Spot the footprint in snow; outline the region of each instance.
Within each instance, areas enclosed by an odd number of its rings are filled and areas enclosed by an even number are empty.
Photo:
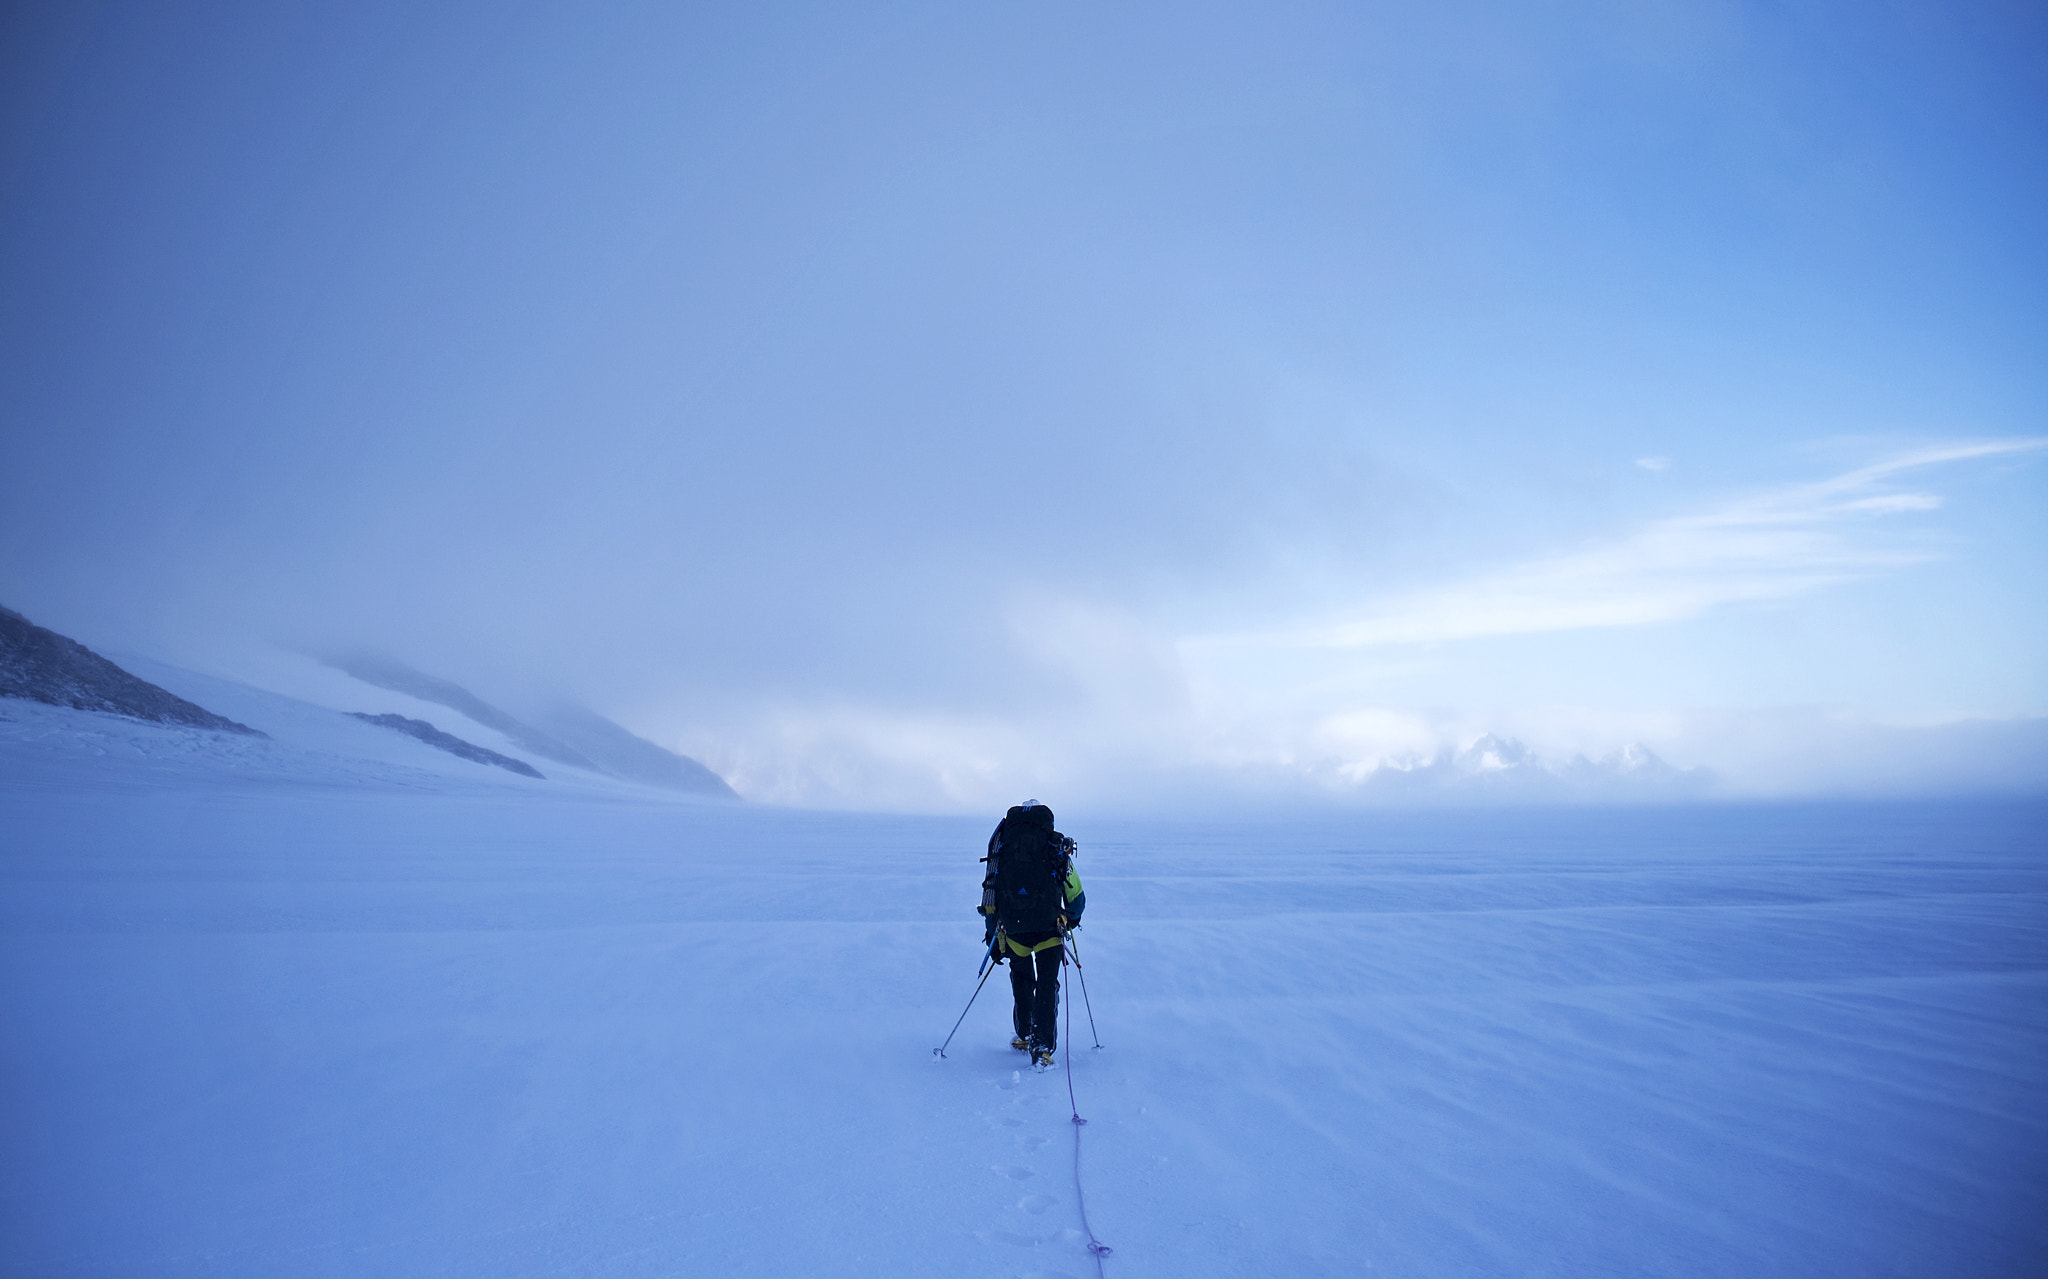
[[[1019,1166],[996,1166],[993,1170],[1012,1179],[1021,1181],[1031,1178],[1035,1175],[1030,1169]]]
[[[1018,1207],[1029,1213],[1036,1215],[1044,1213],[1056,1204],[1056,1200],[1051,1196],[1040,1194],[1032,1194],[1019,1201]]]
[[[1014,1128],[1023,1126],[1024,1121],[1014,1118],[1003,1118],[1000,1122],[1005,1126]]]

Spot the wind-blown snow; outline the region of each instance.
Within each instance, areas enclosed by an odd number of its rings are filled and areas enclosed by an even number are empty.
[[[799,813],[528,782],[328,712],[400,759],[344,766],[274,714],[232,768],[201,758],[200,733],[0,701],[0,1204],[0,1273],[27,1275],[1091,1275],[1075,1209],[1065,1077],[1017,1069],[997,974],[942,1062],[930,1055],[972,989],[980,930],[973,911],[987,821]],[[1066,1043],[1082,1114],[1090,1212],[1112,1275],[1988,1275],[2029,1273],[2044,1257],[2048,953],[2042,805],[2014,803],[1380,814],[1215,826],[1110,821],[1064,807],[1091,903],[1080,942],[1104,1049]]]

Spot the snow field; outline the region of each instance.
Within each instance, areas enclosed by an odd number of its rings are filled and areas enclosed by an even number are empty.
[[[1074,1199],[1065,1073],[1034,1074],[1008,1046],[1006,974],[993,976],[943,1061],[930,1057],[974,985],[982,819],[863,818],[546,791],[515,778],[433,788],[109,776],[77,761],[0,772],[0,1150],[0,1273],[26,1275],[1092,1275]],[[2040,804],[1386,815],[1175,826],[1060,816],[1080,845],[1091,908],[1079,944],[1105,1049],[1092,1051],[1078,1006],[1072,1053],[1090,1211],[1112,1275],[1987,1275],[2031,1273],[2046,1252],[2048,929]]]

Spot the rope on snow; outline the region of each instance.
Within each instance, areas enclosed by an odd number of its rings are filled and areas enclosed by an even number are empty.
[[[1104,1275],[1103,1258],[1114,1250],[1094,1236],[1088,1217],[1081,1173],[1081,1128],[1088,1121],[1079,1115],[1072,1079],[1072,1051],[1071,1000],[1066,998],[1067,1050],[1066,1071],[1074,1138],[1073,1170],[1078,1204],[1089,1251],[1096,1263],[1099,1277]],[[1066,966],[1067,960],[1063,950],[1062,966]]]

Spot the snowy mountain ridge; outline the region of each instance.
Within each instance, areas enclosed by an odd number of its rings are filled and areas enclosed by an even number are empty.
[[[435,679],[388,660],[355,662],[355,682],[322,691],[318,702],[128,654],[117,663],[12,611],[0,607],[0,760],[19,772],[65,771],[81,765],[157,778],[208,775],[315,783],[437,785],[445,781],[475,781],[478,765],[539,781],[651,788],[699,798],[738,799],[721,778],[697,762],[664,750],[587,709],[565,708],[550,719],[567,727],[560,737],[533,729],[448,681]],[[450,733],[417,713],[435,707],[455,710],[477,726]],[[550,780],[512,752],[526,750],[567,766]],[[359,692],[374,688],[399,694],[359,710]]]
[[[326,657],[323,663],[360,682],[455,710],[474,722],[497,731],[525,751],[562,764],[665,789],[724,798],[738,798],[721,776],[691,758],[666,750],[594,712],[578,706],[555,706],[547,715],[547,729],[536,728],[479,697],[459,684],[422,672],[386,656],[359,652]]]
[[[1712,771],[1701,767],[1679,769],[1637,741],[1597,760],[1579,752],[1558,763],[1517,739],[1486,733],[1463,748],[1446,747],[1432,754],[1398,756],[1346,771],[1345,778],[1362,796],[1391,799],[1525,802],[1568,799],[1625,801],[1694,798],[1703,795],[1715,780]]]

